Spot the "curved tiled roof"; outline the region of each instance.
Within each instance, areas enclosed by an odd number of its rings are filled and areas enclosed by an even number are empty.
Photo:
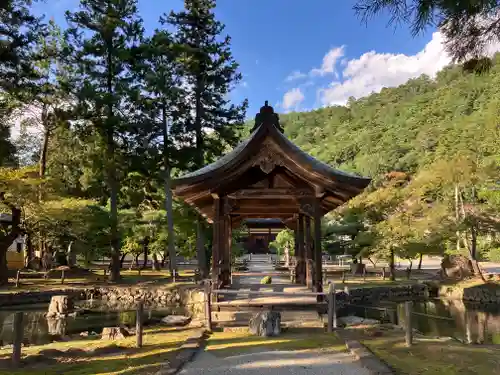
[[[277,141],[287,148],[287,154],[293,154],[314,171],[344,183],[360,186],[363,188],[367,186],[371,180],[368,178],[362,177],[335,169],[327,164],[320,161],[303,151],[272,125],[262,124],[253,131],[250,136],[239,144],[230,152],[226,154],[216,161],[201,168],[195,171],[185,174],[173,181],[174,185],[188,184],[192,182],[198,182],[205,177],[209,178],[215,171],[223,170],[233,161],[246,151],[248,147],[252,147],[255,139],[259,138],[259,134],[263,132],[265,127],[271,128],[269,134]]]

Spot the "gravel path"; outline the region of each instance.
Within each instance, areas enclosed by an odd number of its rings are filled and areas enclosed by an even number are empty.
[[[369,371],[358,364],[350,354],[341,352],[309,351],[305,352],[295,351],[272,351],[268,352],[255,353],[222,358],[217,357],[207,352],[202,352],[179,373],[183,375],[278,375],[371,375]]]

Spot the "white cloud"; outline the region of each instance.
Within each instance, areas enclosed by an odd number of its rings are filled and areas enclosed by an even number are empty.
[[[330,50],[323,58],[322,64],[321,68],[315,68],[311,70],[310,75],[316,75],[323,76],[329,74],[336,74],[336,65],[338,60],[344,56],[344,50],[345,46],[340,46],[342,47],[337,47]]]
[[[300,88],[293,88],[284,94],[282,103],[281,105],[284,110],[287,111],[295,109],[302,103],[305,98],[303,93]]]
[[[429,42],[423,50],[414,55],[379,53],[372,51],[365,53],[361,57],[347,61],[342,72],[342,81],[336,80],[327,87],[319,90],[320,101],[324,105],[345,104],[348,98],[352,96],[358,98],[380,91],[383,87],[393,87],[403,84],[409,79],[425,74],[433,77],[440,70],[451,62],[451,58],[445,50],[441,33],[435,32]],[[500,43],[487,49],[491,53],[499,50]],[[326,55],[323,64],[325,65]]]
[[[307,77],[307,74],[303,73],[299,71],[295,71],[285,78],[286,83],[287,82],[291,82],[297,80],[302,79]]]

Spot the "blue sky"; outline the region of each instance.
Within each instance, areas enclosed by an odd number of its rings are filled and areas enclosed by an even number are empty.
[[[386,86],[395,86],[423,73],[432,75],[448,63],[449,59],[442,47],[440,34],[433,29],[413,38],[406,26],[396,28],[389,26],[387,16],[376,17],[367,25],[362,23],[353,10],[354,0],[219,0],[216,12],[219,20],[226,24],[226,31],[232,38],[233,53],[240,66],[244,79],[231,95],[234,100],[249,99],[250,105],[248,116],[252,117],[266,99],[280,112],[299,110],[309,110],[327,105],[344,103],[350,96],[359,97],[367,95]],[[182,7],[182,0],[139,0],[139,8],[147,30],[151,31],[158,25],[157,20],[162,13]],[[64,27],[64,11],[77,9],[78,0],[48,0],[37,5],[37,11],[55,19],[60,25]]]

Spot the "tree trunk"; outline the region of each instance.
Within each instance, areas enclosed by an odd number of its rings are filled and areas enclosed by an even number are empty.
[[[147,237],[145,237],[143,241],[143,262],[142,269],[144,269],[147,267],[149,251],[149,238]]]
[[[169,135],[166,106],[165,98],[162,103],[162,114],[163,136],[163,158],[165,174],[164,178],[165,200],[165,207],[167,219],[168,237],[168,255],[170,260],[169,267],[171,274],[177,271],[174,227],[173,210],[173,203],[171,185],[171,171],[169,155],[168,151]],[[166,253],[162,258],[166,259]]]
[[[153,271],[157,271],[161,268],[159,268],[159,264],[158,260],[157,255],[158,254],[154,253],[152,255],[153,262],[152,263],[152,269]]]
[[[423,257],[423,253],[420,253],[419,256],[418,270],[421,270],[422,266]]]
[[[0,243],[0,286],[7,285],[8,283],[8,276],[7,255],[7,250],[10,245],[4,246],[6,245],[2,243],[1,245]]]
[[[120,261],[120,268],[123,268],[124,262],[127,254],[125,253],[123,254],[122,255]]]
[[[111,260],[110,281],[115,282],[120,281],[120,241],[118,229],[118,194],[119,190],[118,181],[116,173],[117,167],[115,145],[114,139],[115,125],[115,120],[114,109],[112,100],[108,100],[107,106],[106,141],[107,171],[108,187],[110,194],[110,230]],[[109,41],[106,47],[108,48],[106,66],[106,73],[107,77],[106,92],[111,98],[114,94],[113,85],[113,81],[115,74],[113,67],[112,54],[111,50],[115,47]]]
[[[45,178],[46,171],[47,159],[48,148],[50,136],[50,125],[48,122],[47,104],[44,104],[42,110],[42,125],[44,129],[42,145],[40,152],[39,165],[39,175],[41,179]]]
[[[396,280],[395,271],[395,254],[393,249],[391,249],[390,252],[390,261],[389,265],[390,271],[390,279],[391,281],[395,281]]]
[[[376,267],[376,263],[370,258],[372,257],[367,257],[367,258],[373,266],[375,268]]]
[[[455,214],[456,224],[458,227],[460,220],[459,201],[459,188],[457,184],[455,184]],[[460,246],[460,242],[461,236],[460,231],[456,230],[456,248],[457,252],[460,252],[461,247]]]
[[[29,232],[26,237],[26,241],[25,260],[25,267],[30,268],[30,263],[34,256],[33,245],[31,238],[31,234]]]
[[[137,268],[139,268],[139,263],[138,259],[140,255],[141,254],[137,254],[134,259],[134,266]]]
[[[409,267],[407,269],[407,279],[409,280],[411,276],[411,274],[413,263],[411,259],[409,259]]]

